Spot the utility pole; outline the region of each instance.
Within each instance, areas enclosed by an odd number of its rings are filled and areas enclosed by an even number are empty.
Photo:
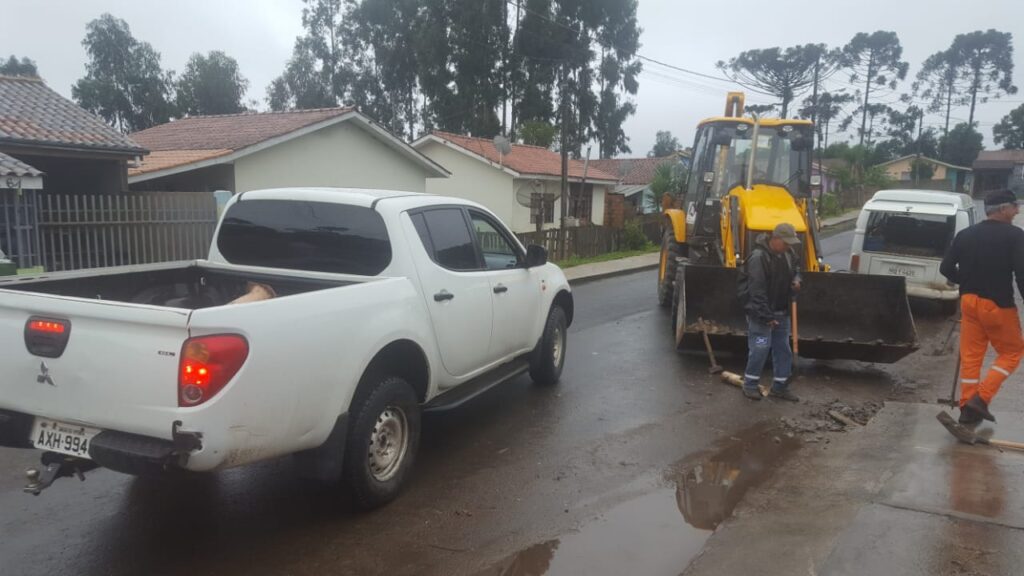
[[[812,126],[812,136],[815,140],[817,144],[815,148],[817,152],[817,165],[819,177],[823,179],[821,159],[821,139],[817,123],[818,107],[819,71],[820,73],[821,55],[819,51],[814,70],[814,75],[812,95],[812,112],[811,116]],[[812,175],[814,170],[812,165],[811,170]]]
[[[561,100],[560,104],[561,128],[560,133],[561,177],[561,186],[559,232],[559,248],[561,260],[567,257],[567,232],[565,226],[567,215],[567,205],[569,200],[568,167],[569,124],[568,119],[568,85],[566,71],[567,62],[563,61],[560,71],[561,80],[559,93]]]
[[[916,146],[916,155],[915,164],[912,168],[914,175],[915,188],[919,188],[920,182],[921,158],[922,135],[923,115],[923,109],[920,109],[918,116],[918,132]]]

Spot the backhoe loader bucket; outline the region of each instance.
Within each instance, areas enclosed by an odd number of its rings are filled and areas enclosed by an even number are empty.
[[[894,363],[918,348],[917,335],[906,294],[905,279],[901,277],[814,272],[805,272],[797,303],[798,317],[799,355],[806,358],[827,359],[849,359],[878,363]],[[703,349],[699,318],[703,320],[714,348],[746,350],[747,324],[745,312],[736,295],[737,269],[713,266],[683,265],[677,275],[674,325],[677,349]]]

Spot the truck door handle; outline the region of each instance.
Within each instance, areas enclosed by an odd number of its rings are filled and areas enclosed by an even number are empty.
[[[433,298],[436,302],[440,302],[450,300],[452,300],[455,296],[451,293],[446,290],[442,290],[438,293],[434,294]]]
[[[497,284],[493,289],[493,292],[496,294],[504,293],[508,291],[507,287],[501,284]]]

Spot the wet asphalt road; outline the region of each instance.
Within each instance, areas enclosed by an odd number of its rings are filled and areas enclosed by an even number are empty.
[[[704,355],[676,354],[670,341],[668,317],[656,306],[654,272],[647,271],[581,285],[575,291],[577,305],[562,382],[553,389],[536,388],[524,376],[456,411],[425,417],[420,461],[403,496],[387,507],[369,514],[353,514],[338,491],[297,479],[288,458],[204,477],[168,480],[138,479],[103,470],[92,472],[84,483],[64,478],[38,498],[20,493],[22,470],[36,461],[33,453],[0,449],[0,573],[24,575],[249,574],[394,574],[681,573],[711,532],[708,518],[727,511],[739,494],[710,496],[688,490],[714,467],[692,465],[716,450],[747,452],[721,443],[762,442],[779,416],[800,418],[836,397],[851,403],[881,400],[914,379],[895,369],[850,362],[806,363],[794,388],[806,401],[797,405],[772,401],[750,402],[708,375]],[[752,486],[774,463],[760,461],[743,465],[757,472],[746,483]],[[741,371],[743,359],[725,354],[719,361],[732,371]],[[918,330],[937,333],[942,321],[925,321]],[[908,358],[910,370],[925,363]]]

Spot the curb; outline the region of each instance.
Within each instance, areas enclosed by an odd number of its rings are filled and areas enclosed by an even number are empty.
[[[636,272],[647,270],[657,269],[659,265],[657,262],[653,264],[645,264],[640,266],[600,273],[568,280],[568,283],[572,286],[583,284],[598,280],[619,276],[630,274]]]

